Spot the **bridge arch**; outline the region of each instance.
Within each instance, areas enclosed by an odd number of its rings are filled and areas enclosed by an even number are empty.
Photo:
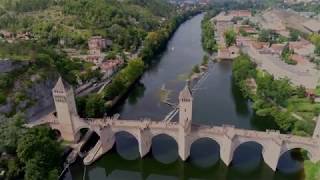
[[[203,139],[208,139],[215,142],[217,145],[218,143],[219,149],[220,151],[218,152],[221,154],[221,150],[223,149],[223,141],[222,137],[218,136],[211,135],[213,136],[207,135],[197,135],[193,136],[189,136],[188,139],[188,143],[186,145],[188,146],[186,147],[187,153],[185,153],[190,155],[192,145],[197,141]]]
[[[135,135],[136,134],[131,133],[127,131],[118,131],[114,133],[115,139],[115,145],[114,145],[117,152],[121,157],[128,160],[132,160],[136,159],[140,157],[139,146],[139,141]]]
[[[136,140],[139,141],[139,132],[138,130],[126,129],[120,129],[112,128],[112,131],[114,135],[121,133],[127,133],[133,136],[133,138],[134,136]]]
[[[264,154],[264,144],[254,140],[244,140],[246,141],[235,142],[233,147],[232,150],[231,156],[232,156],[231,161],[235,167],[245,167],[251,169],[257,167],[263,160],[264,162],[264,157],[263,152]]]
[[[280,161],[281,156],[282,156],[286,153],[292,150],[297,149],[303,150],[307,152],[307,155],[310,160],[315,163],[319,161],[320,161],[320,153],[317,149],[317,148],[305,145],[298,144],[294,144],[290,143],[291,144],[285,144],[282,149],[280,154],[279,159]]]
[[[154,158],[162,163],[167,164],[169,164],[175,162],[179,157],[178,153],[179,149],[179,144],[176,138],[176,137],[166,133],[158,133],[155,135],[154,133],[151,139],[151,152]]]
[[[190,161],[194,164],[200,167],[206,168],[211,166],[215,164],[219,161],[220,157],[220,152],[221,148],[219,143],[215,138],[205,137],[199,137],[201,138],[193,139],[193,140],[190,144],[190,148],[188,148],[188,152]],[[204,151],[202,150],[207,149]]]
[[[76,136],[77,141],[80,141],[83,136],[84,136],[87,131],[91,130],[91,129],[88,125],[84,124],[82,125],[77,127],[74,132],[75,134],[75,138]]]
[[[52,132],[54,133],[56,139],[62,138],[61,137],[62,135],[60,130],[57,128],[52,128]]]

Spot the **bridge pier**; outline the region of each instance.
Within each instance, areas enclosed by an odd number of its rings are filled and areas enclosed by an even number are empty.
[[[112,149],[113,146],[115,142],[115,136],[111,128],[110,127],[106,127],[102,129],[101,129],[99,134],[100,136],[101,146],[103,153],[105,153]]]
[[[225,139],[221,145],[220,150],[220,154],[221,160],[225,163],[226,167],[227,165],[228,167],[231,162],[233,157],[233,143],[232,139],[228,138],[230,137],[225,137]]]
[[[189,148],[187,140],[187,137],[184,135],[180,134],[179,139],[178,146],[178,148],[179,158],[180,156],[181,160],[186,161],[188,158],[190,154],[190,150],[187,148]]]
[[[138,134],[138,139],[139,149],[140,157],[143,158],[150,150],[152,142],[152,137],[149,131],[147,130],[140,130],[140,132]]]
[[[263,147],[262,154],[264,161],[273,171],[276,171],[279,159],[281,155],[281,152],[282,146],[273,141]]]

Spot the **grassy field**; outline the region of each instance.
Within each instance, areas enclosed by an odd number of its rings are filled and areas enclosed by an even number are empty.
[[[308,180],[319,180],[320,178],[320,162],[319,162],[315,164],[308,160],[309,161],[305,161],[304,163],[305,175],[305,179]]]

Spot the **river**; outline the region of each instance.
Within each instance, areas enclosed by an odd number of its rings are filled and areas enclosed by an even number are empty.
[[[116,134],[116,145],[113,150],[105,155],[91,166],[84,167],[80,161],[75,164],[67,175],[66,179],[82,180],[85,172],[85,179],[90,180],[166,180],[189,179],[195,180],[203,179],[234,180],[244,179],[249,180],[294,180],[303,179],[303,168],[302,163],[294,152],[285,153],[279,160],[278,171],[274,172],[265,164],[261,155],[262,149],[260,145],[253,142],[242,144],[236,151],[231,165],[227,168],[219,158],[219,147],[217,143],[208,139],[201,139],[192,145],[190,157],[186,163],[178,159],[177,144],[173,139],[165,135],[158,136],[153,139],[151,152],[144,158],[140,160],[137,142],[133,136],[124,132]],[[154,59],[154,63],[128,95],[126,99],[115,108],[113,113],[119,113],[122,119],[130,119],[149,118],[157,120],[162,120],[173,109],[160,101],[166,94],[170,102],[177,103],[178,94],[185,84],[185,80],[194,65],[201,63],[204,52],[201,45],[201,22],[204,14],[200,14],[182,24],[169,42],[166,50],[162,55]],[[210,64],[208,77],[194,93],[193,122],[211,125],[231,124],[238,128],[262,130],[275,127],[267,120],[256,117],[248,100],[243,98],[237,88],[233,86],[232,79],[231,62],[220,62]]]

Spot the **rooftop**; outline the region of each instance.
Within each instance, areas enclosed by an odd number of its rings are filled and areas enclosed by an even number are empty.
[[[179,95],[179,99],[188,99],[192,98],[192,93],[190,89],[189,84],[187,83],[184,88],[180,93]]]
[[[320,32],[320,22],[316,20],[311,19],[311,20],[308,21],[303,24],[303,26],[310,30],[310,31],[315,32]]]
[[[305,64],[307,61],[308,60],[304,57],[300,55],[294,54],[291,56],[291,60],[292,60],[298,63],[299,64]]]
[[[67,83],[67,82],[63,80],[61,76],[60,76],[54,88],[53,87],[53,91],[61,93],[66,91],[72,88],[72,86]]]
[[[213,20],[218,21],[232,21],[233,17],[232,15],[226,15],[226,13],[224,12],[219,13],[218,15],[213,18]]]
[[[252,16],[250,11],[248,10],[231,10],[233,11],[229,11],[229,15],[231,15],[235,17],[251,17]]]

